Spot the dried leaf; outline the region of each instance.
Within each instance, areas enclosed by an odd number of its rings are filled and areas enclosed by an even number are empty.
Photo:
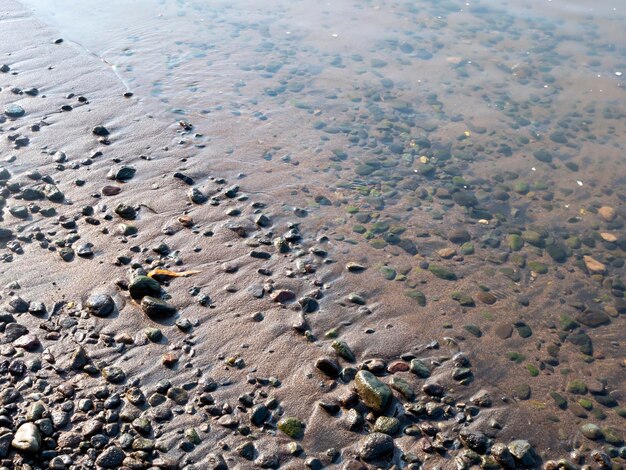
[[[193,270],[181,272],[176,272],[164,269],[154,269],[146,275],[151,278],[155,276],[178,277],[187,277],[196,274],[200,273],[202,271]]]

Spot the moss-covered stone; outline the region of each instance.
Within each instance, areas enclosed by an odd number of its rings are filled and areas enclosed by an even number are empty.
[[[568,392],[575,394],[583,395],[587,393],[587,388],[584,382],[581,381],[576,379],[571,381],[567,384],[567,388]]]
[[[278,429],[293,439],[298,439],[302,437],[304,433],[304,424],[298,419],[294,417],[285,417],[280,420],[277,425]]]
[[[355,386],[357,393],[366,406],[377,412],[382,412],[386,409],[390,402],[392,397],[392,393],[390,387],[378,379],[370,371],[360,370],[355,377]]]
[[[442,266],[434,264],[430,264],[428,269],[432,274],[441,279],[452,281],[456,280],[457,278],[456,274],[450,270],[447,269]]]

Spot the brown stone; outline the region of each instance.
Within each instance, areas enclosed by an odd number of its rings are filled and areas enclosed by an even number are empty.
[[[390,364],[389,365],[387,369],[389,373],[405,372],[409,370],[409,366],[410,365],[405,362],[401,361],[395,361]]]
[[[606,271],[606,266],[593,258],[591,256],[585,255],[583,258],[585,264],[587,268],[591,274],[604,274]]]
[[[602,206],[598,211],[598,213],[602,219],[608,222],[609,222],[613,221],[616,217],[617,214],[615,210],[611,207],[607,206]]]

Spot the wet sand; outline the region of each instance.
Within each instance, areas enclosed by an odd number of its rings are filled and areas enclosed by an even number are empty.
[[[589,462],[611,455],[618,466],[623,427],[624,372],[619,278],[623,273],[623,215],[621,188],[605,185],[581,189],[562,162],[570,158],[584,165],[584,146],[573,158],[539,139],[513,159],[490,152],[485,160],[459,158],[445,164],[446,135],[462,136],[469,123],[452,123],[439,134],[431,131],[428,156],[394,172],[394,182],[383,168],[397,157],[352,157],[342,170],[353,183],[335,182],[327,170],[338,161],[315,158],[313,130],[297,132],[299,146],[289,147],[290,136],[250,121],[207,120],[184,114],[181,124],[163,115],[140,87],[129,89],[109,65],[70,40],[54,43],[61,35],[15,2],[2,2],[0,61],[11,69],[1,74],[1,108],[18,103],[26,114],[2,122],[3,167],[10,173],[3,186],[5,236],[1,267],[4,334],[2,338],[2,443],[26,421],[34,421],[46,439],[35,453],[8,446],[2,464],[9,468],[23,465],[86,468],[227,468],[277,468],[367,468],[461,468],[490,465],[539,467],[576,449]],[[155,322],[129,293],[138,277],[157,268],[198,274],[161,280],[162,296],[177,312]],[[416,394],[394,392],[393,402],[377,411],[362,390],[357,399],[346,397],[355,388],[354,373],[370,369],[386,385],[403,378]],[[566,258],[556,262],[546,248],[591,232],[616,234],[616,241],[567,245]],[[619,182],[619,148],[607,150],[607,170],[593,169],[582,179],[596,181],[593,171],[613,172],[613,182]],[[393,436],[393,449],[367,454],[367,439],[380,433]],[[492,145],[475,118],[466,153]],[[102,318],[88,305],[98,293],[110,295],[116,306]],[[536,456],[513,444],[517,459],[495,450],[518,439],[530,441]],[[298,164],[251,158],[269,152],[292,153]],[[592,422],[601,426],[604,437],[592,441],[582,435],[581,424]],[[386,211],[356,186],[363,183],[386,196]],[[602,261],[607,276],[595,275],[584,265],[585,255]],[[315,363],[322,357],[336,361],[342,370],[321,372]],[[126,181],[106,177],[124,165],[137,171]],[[567,180],[578,193],[543,197]],[[555,152],[557,165],[532,157],[540,148]],[[297,419],[292,437],[277,427],[289,416]],[[520,188],[509,176],[515,170],[534,186]],[[390,431],[377,416],[397,417],[399,429]],[[612,222],[597,212],[602,205],[618,209]],[[132,207],[130,220],[119,216],[119,203]],[[84,243],[94,244],[91,257],[77,255]],[[544,171],[545,178],[532,179],[529,163]],[[453,167],[461,168],[465,182],[452,181]],[[576,215],[583,219],[565,230],[563,221]],[[484,191],[503,187],[507,200]],[[526,238],[519,249],[511,239],[517,232]],[[119,187],[119,195],[103,195],[105,186]],[[223,157],[234,142],[239,146],[232,159]],[[110,134],[98,137],[92,130],[101,124]],[[470,192],[479,198],[477,204],[458,197]],[[348,135],[338,135],[332,145],[348,144]],[[32,415],[35,402],[42,402],[46,411]],[[26,188],[43,190],[29,202]],[[421,166],[439,161],[443,163],[427,173]],[[15,149],[16,133],[29,139]],[[52,433],[41,420],[52,415]],[[135,419],[147,418],[146,430]],[[514,209],[524,216],[508,218]],[[36,97],[24,92],[37,87]]]

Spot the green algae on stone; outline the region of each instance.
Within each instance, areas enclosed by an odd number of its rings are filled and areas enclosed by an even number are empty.
[[[345,341],[335,340],[331,345],[338,355],[344,359],[349,362],[354,362],[355,358],[354,354],[350,348]]]
[[[524,244],[524,241],[521,236],[520,236],[516,234],[511,234],[507,236],[507,244],[511,250],[516,251],[517,251],[521,250]]]
[[[430,264],[428,269],[432,274],[441,279],[446,280],[453,281],[457,279],[457,277],[455,273],[447,269],[442,266],[434,264]]]
[[[280,420],[277,425],[278,429],[293,439],[298,439],[302,437],[304,433],[304,424],[298,419],[294,417],[285,417]]]
[[[513,393],[518,399],[523,400],[527,400],[530,398],[531,394],[531,387],[527,384],[523,383],[515,386],[513,390]]]
[[[424,362],[419,359],[412,359],[410,363],[410,371],[417,375],[418,377],[422,378],[426,378],[430,377],[431,373],[429,368]]]
[[[376,420],[374,426],[375,431],[389,435],[393,435],[397,433],[399,429],[400,425],[400,421],[395,417],[383,416],[379,416]]]
[[[389,386],[381,381],[370,372],[361,369],[355,376],[355,386],[357,393],[366,406],[377,412],[383,412],[388,406],[392,397],[392,392]]]
[[[406,292],[406,295],[411,298],[417,301],[418,305],[422,306],[422,307],[426,305],[426,297],[424,293],[418,290],[413,289]]]
[[[415,391],[411,384],[405,380],[397,376],[393,376],[391,380],[391,387],[396,390],[406,398],[407,400],[412,401],[415,397]]]
[[[586,423],[581,426],[581,431],[584,436],[588,439],[593,440],[598,440],[603,438],[603,434],[601,429],[596,425],[592,423]]]
[[[396,271],[392,268],[388,266],[382,266],[379,270],[385,279],[390,280],[394,280],[396,277]]]
[[[460,254],[467,256],[474,254],[474,245],[470,242],[464,242],[459,249]]]
[[[482,336],[482,332],[480,328],[477,325],[473,324],[468,324],[463,327],[465,330],[477,338],[483,337]]]
[[[584,382],[580,380],[572,380],[567,384],[567,388],[568,392],[575,394],[583,395],[587,393],[587,388]]]
[[[540,262],[536,261],[529,261],[527,264],[530,269],[538,274],[547,274],[548,270],[548,267],[544,264]]]
[[[534,364],[530,364],[530,363],[526,365],[526,367],[532,377],[535,377],[539,375],[539,370]]]
[[[523,354],[516,352],[510,352],[506,353],[506,355],[509,359],[510,360],[519,364],[524,361],[525,357]]]
[[[551,391],[549,394],[559,408],[563,409],[567,408],[567,402],[566,398],[562,396],[562,395],[555,391]]]

